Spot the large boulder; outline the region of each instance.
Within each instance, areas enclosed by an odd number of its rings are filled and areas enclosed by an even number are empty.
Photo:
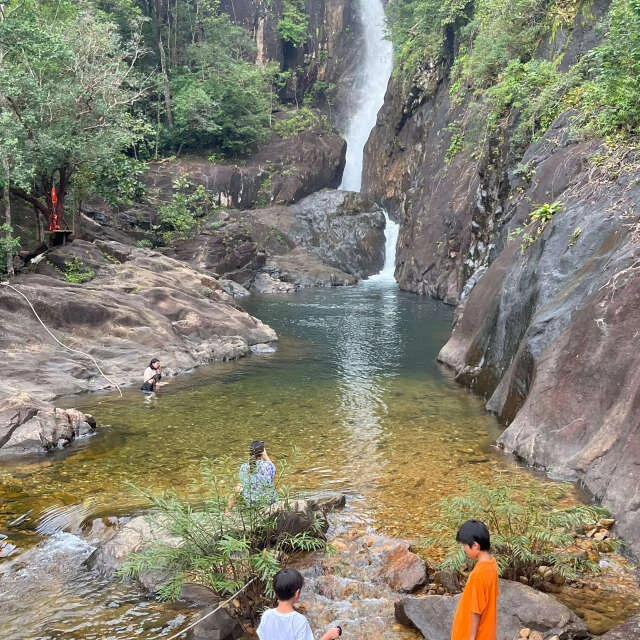
[[[589,634],[585,623],[566,607],[551,596],[516,582],[500,580],[499,584],[500,594],[498,598],[498,629],[497,640],[512,640],[518,636],[521,629],[526,628],[541,632],[546,639],[555,635],[562,640],[577,640],[589,638]],[[460,596],[434,596],[421,597],[406,596],[396,604],[396,617],[401,623],[414,625],[421,632],[426,640],[449,640],[453,618]]]
[[[177,547],[183,541],[170,533],[168,523],[160,516],[136,516],[114,531],[112,536],[98,546],[85,562],[88,567],[97,571],[101,574],[111,577],[125,564],[131,554],[140,552],[157,542],[169,546]],[[168,577],[166,573],[156,570],[150,570],[139,573],[138,581],[150,592],[155,591]]]
[[[219,204],[232,208],[246,209],[255,206],[260,202],[264,204],[288,204],[326,187],[335,187],[339,185],[345,160],[346,142],[335,132],[329,132],[321,126],[287,139],[275,139],[264,146],[241,166],[233,163],[212,163],[205,158],[193,157],[150,163],[145,179],[151,199],[164,200],[172,193],[172,185],[178,177],[187,178],[191,183],[203,185],[206,189],[217,194]]]
[[[75,409],[60,409],[38,400],[25,393],[21,393],[0,401],[0,455],[26,454],[60,448],[67,445],[78,437],[84,436],[94,432],[96,428],[96,422],[91,414],[85,414]]]
[[[352,192],[323,189],[290,206],[276,205],[255,210],[223,212],[202,224],[198,235],[193,238],[179,241],[167,253],[204,271],[229,278],[257,293],[279,293],[309,287],[355,284],[361,278],[377,273],[384,266],[385,252],[385,220],[383,212],[376,206]]]
[[[0,348],[5,355],[4,374],[0,383],[0,399],[24,390],[39,399],[49,400],[61,394],[141,382],[142,373],[153,355],[160,358],[167,376],[214,361],[234,359],[249,354],[251,345],[276,341],[278,336],[270,327],[238,308],[232,297],[224,291],[216,278],[157,252],[109,241],[86,242],[78,240],[48,253],[48,263],[40,262],[36,268],[43,273],[25,273],[14,279],[11,284],[30,300],[42,321],[58,340],[73,350],[65,349],[42,327],[23,297],[8,287],[0,287]],[[68,263],[80,264],[95,276],[82,285],[65,281],[62,273]],[[99,361],[104,377],[89,356]]]
[[[199,621],[191,631],[188,637],[194,640],[234,640],[238,638],[245,637],[244,632],[239,622],[228,613],[224,608],[220,608],[216,605],[211,605],[201,610]]]

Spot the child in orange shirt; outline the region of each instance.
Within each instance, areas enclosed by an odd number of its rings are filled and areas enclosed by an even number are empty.
[[[454,616],[450,640],[496,640],[497,623],[498,570],[496,561],[490,553],[490,534],[485,524],[477,520],[469,520],[462,524],[456,536],[456,541],[462,544],[466,555],[477,562],[469,576]]]

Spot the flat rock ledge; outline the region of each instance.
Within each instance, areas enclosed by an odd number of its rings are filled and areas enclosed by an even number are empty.
[[[0,350],[3,354],[3,375],[0,381],[0,400],[25,391],[38,400],[50,401],[61,395],[141,383],[142,373],[152,357],[160,358],[166,378],[215,361],[236,359],[251,353],[251,346],[278,341],[275,331],[240,308],[216,278],[157,252],[110,241],[77,241],[48,252],[46,258],[37,264],[35,273],[21,273],[7,286],[0,287]],[[80,265],[90,279],[81,284],[68,282],[64,275],[70,265]],[[74,353],[64,349],[43,329],[21,294],[27,297],[48,329]],[[85,353],[95,358],[108,378],[103,377]]]
[[[500,580],[499,586],[500,592],[498,599],[498,627],[497,640],[513,640],[520,637],[520,632],[524,628],[534,631],[544,640],[551,640],[554,636],[559,640],[582,640],[590,637],[586,624],[568,608],[551,596],[516,582]],[[426,640],[449,640],[453,618],[460,596],[433,595],[424,597],[405,597],[396,603],[396,617],[399,622],[415,627],[422,633]],[[610,640],[627,640],[623,637],[613,636]]]
[[[0,401],[0,456],[29,454],[57,449],[68,445],[77,438],[89,435],[96,430],[96,422],[92,415],[73,409],[61,409],[34,398],[24,392]]]

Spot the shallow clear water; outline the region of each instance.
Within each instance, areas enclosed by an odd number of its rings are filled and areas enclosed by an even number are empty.
[[[137,389],[126,390],[124,399],[113,393],[70,397],[59,403],[93,412],[101,427],[98,434],[54,455],[4,463],[0,475],[0,529],[15,543],[25,546],[43,520],[56,526],[50,509],[60,508],[73,528],[81,519],[114,514],[129,514],[146,506],[128,484],[156,490],[171,488],[197,499],[201,458],[244,457],[249,440],[264,439],[272,459],[290,461],[290,482],[300,489],[335,489],[349,493],[349,517],[381,532],[419,540],[430,531],[441,498],[464,491],[466,477],[488,481],[501,471],[528,475],[491,446],[501,430],[494,418],[484,412],[481,401],[454,383],[434,359],[450,333],[451,309],[437,302],[398,291],[397,286],[376,279],[353,288],[308,291],[289,296],[254,298],[243,301],[249,311],[274,327],[281,338],[275,352],[206,367],[168,381],[150,403]],[[36,599],[26,611],[8,593],[21,591],[1,576],[0,636],[13,639],[102,637],[84,628],[88,617],[96,629],[109,629],[109,638],[152,638],[169,636],[177,614],[172,610],[153,608],[129,588],[128,595],[109,595],[115,587],[95,582],[78,563],[73,564],[67,573],[45,579],[40,596],[23,586],[23,592]],[[69,602],[62,612],[51,607],[52,600]],[[7,523],[28,512],[22,524],[10,527]],[[408,637],[390,630],[388,638]]]

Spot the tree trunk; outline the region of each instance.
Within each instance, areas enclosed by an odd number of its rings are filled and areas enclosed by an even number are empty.
[[[7,226],[6,238],[9,241],[11,240],[11,231],[12,225],[10,199],[10,169],[8,159],[5,154],[2,154],[2,166],[4,177],[3,199],[2,200],[4,208],[5,218],[5,222]],[[8,249],[6,255],[6,270],[9,276],[14,276],[13,261],[13,254],[12,250]],[[11,242],[8,242],[8,246],[10,246]]]
[[[163,80],[164,97],[167,125],[171,130],[173,127],[172,106],[169,80],[166,65],[165,53],[162,38],[160,35],[158,42],[159,51],[160,53],[161,69]]]

